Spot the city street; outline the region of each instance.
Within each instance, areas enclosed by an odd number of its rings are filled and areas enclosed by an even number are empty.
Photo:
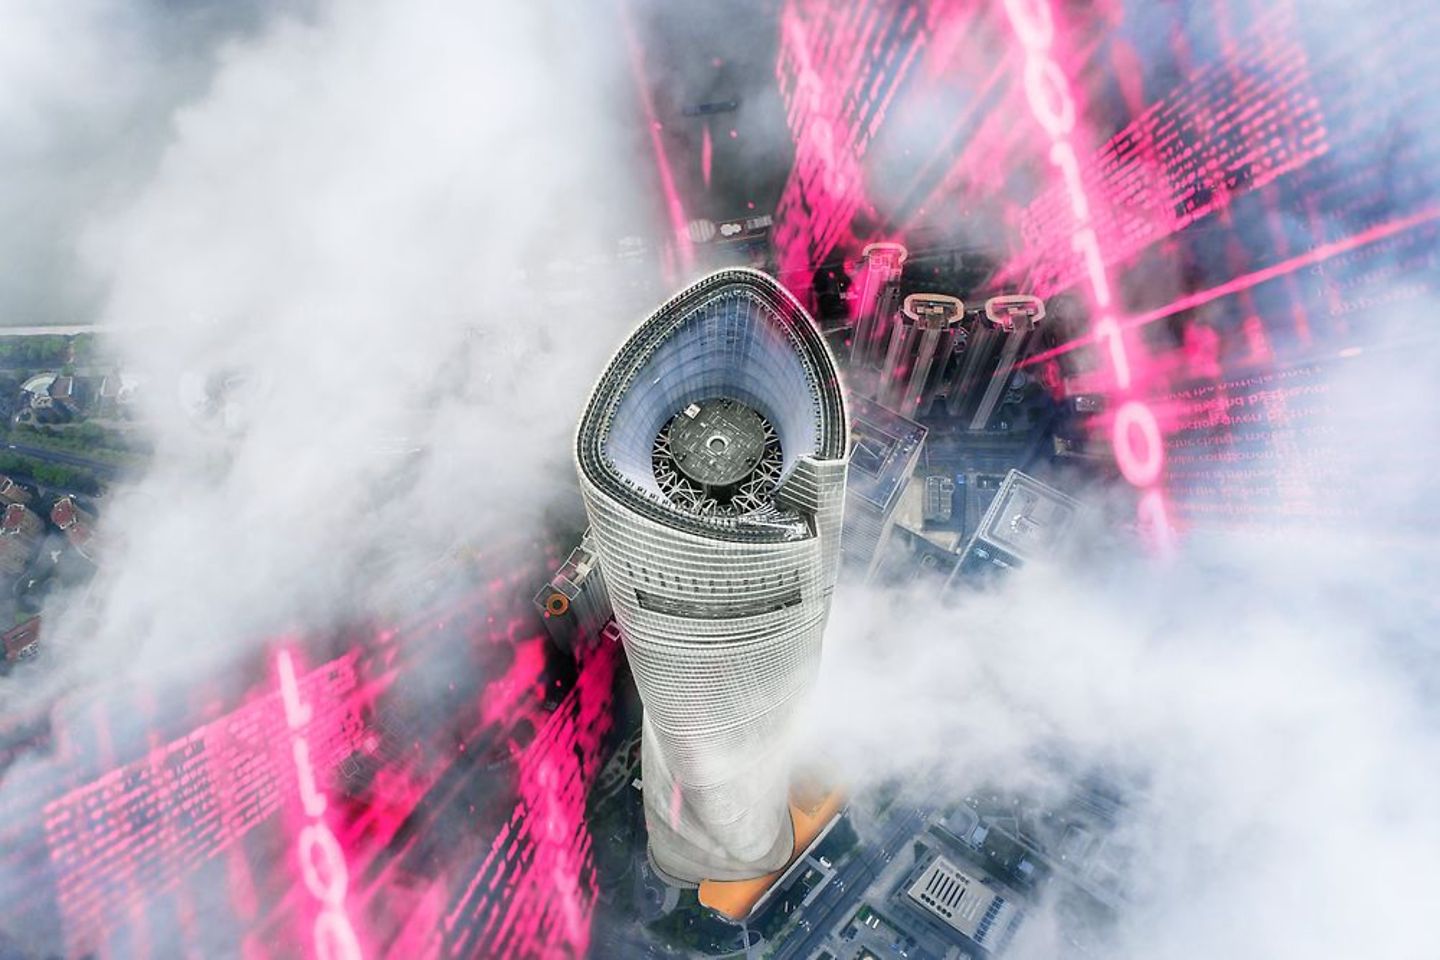
[[[806,960],[819,950],[833,927],[855,909],[874,880],[894,858],[897,852],[920,827],[925,815],[913,806],[896,801],[882,822],[888,827],[879,846],[862,846],[837,873],[820,893],[814,902],[802,912],[797,923],[804,924],[781,943],[775,954],[776,960]]]
[[[112,477],[121,472],[120,468],[113,464],[85,457],[81,455],[42,447],[6,442],[5,449],[20,455],[90,470],[107,477]]]

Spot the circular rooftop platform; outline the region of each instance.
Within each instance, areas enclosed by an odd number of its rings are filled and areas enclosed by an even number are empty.
[[[703,515],[737,516],[762,508],[779,483],[783,454],[778,435],[769,421],[753,408],[732,398],[720,397],[691,403],[667,421],[655,438],[652,453],[652,466],[657,484],[669,500],[691,512]]]
[[[687,478],[705,487],[727,486],[738,482],[750,474],[759,463],[766,444],[767,424],[758,412],[734,399],[714,399],[690,405],[670,422],[669,445],[678,471]]]

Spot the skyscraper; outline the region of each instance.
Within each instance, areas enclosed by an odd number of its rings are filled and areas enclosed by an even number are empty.
[[[883,366],[883,378],[879,398],[882,403],[906,417],[928,414],[942,373],[956,338],[966,336],[961,325],[964,318],[964,304],[956,297],[937,294],[918,293],[907,296],[892,328],[890,341]]]
[[[1052,558],[1075,528],[1082,508],[1078,500],[1016,469],[1010,469],[962,553],[949,582],[954,586],[968,577],[979,577],[1019,567],[1030,561]]]
[[[961,366],[948,391],[948,409],[951,416],[963,419],[971,432],[986,430],[1009,385],[1017,364],[1028,356],[1027,351],[1033,347],[1034,334],[1045,315],[1044,303],[1040,298],[1029,295],[1009,295],[990,298],[985,304],[984,316],[977,319],[971,332]]]
[[[898,507],[920,459],[927,428],[863,397],[850,397],[852,444],[847,484],[842,560],[844,575],[863,582],[872,577],[883,558]]]
[[[878,242],[865,246],[855,285],[856,306],[851,348],[852,373],[860,373],[865,366],[879,363],[883,360],[890,336],[890,326],[900,303],[900,281],[907,254],[906,248],[898,243]]]
[[[774,279],[755,271],[732,268],[710,275],[677,294],[639,326],[614,355],[591,395],[576,436],[577,467],[600,565],[642,702],[642,777],[651,862],[664,876],[682,883],[750,878],[779,868],[793,852],[786,757],[791,720],[815,674],[838,565],[848,446],[847,413],[832,357],[806,312]]]

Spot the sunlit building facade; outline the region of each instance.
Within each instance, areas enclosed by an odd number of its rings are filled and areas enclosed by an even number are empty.
[[[642,778],[651,861],[665,877],[683,883],[750,878],[781,867],[792,853],[787,760],[791,721],[815,675],[839,559],[848,446],[848,418],[832,357],[808,315],[787,291],[764,273],[724,269],[677,294],[640,325],[613,357],[592,393],[577,434],[577,466],[600,566],[644,708]]]

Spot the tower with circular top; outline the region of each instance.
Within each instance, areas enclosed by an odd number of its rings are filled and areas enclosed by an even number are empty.
[[[832,356],[805,310],[772,278],[755,270],[729,269],[711,275],[684,289],[644,321],[619,348],[594,388],[576,435],[577,468],[600,566],[644,708],[641,776],[652,863],[667,878],[684,884],[755,877],[785,865],[794,843],[787,803],[789,734],[797,710],[816,673],[838,563],[848,446],[848,415]]]

